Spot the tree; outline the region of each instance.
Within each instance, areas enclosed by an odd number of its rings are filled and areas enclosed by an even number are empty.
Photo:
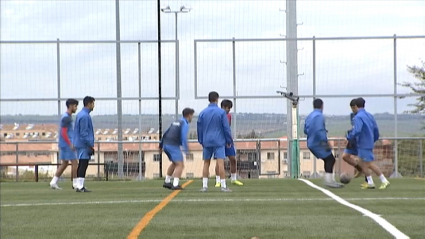
[[[425,151],[424,145],[419,145],[423,143],[421,140],[398,140],[398,161],[399,171],[402,175],[413,176],[419,176],[420,172],[420,165],[421,155],[424,155]],[[418,94],[424,95],[416,98],[416,103],[407,105],[415,108],[411,110],[405,111],[405,113],[412,114],[425,114],[425,61],[422,61],[422,66],[406,66],[409,73],[413,74],[414,77],[420,81],[413,82],[405,82],[401,85],[405,87],[410,88],[413,93]],[[424,123],[422,129],[425,129]]]
[[[405,113],[414,114],[423,114],[425,113],[425,61],[422,61],[422,66],[407,66],[407,69],[409,73],[413,74],[415,78],[419,80],[419,82],[405,82],[401,85],[403,86],[411,89],[413,93],[420,94],[424,95],[424,96],[420,96],[416,99],[416,103],[412,104],[408,104],[408,106],[411,106],[415,108],[412,110],[405,111]]]

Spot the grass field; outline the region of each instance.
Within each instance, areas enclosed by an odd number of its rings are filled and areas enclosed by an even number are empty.
[[[140,234],[139,238],[260,238],[384,238],[395,238],[370,218],[355,210],[339,203],[322,192],[298,180],[262,179],[264,180],[246,180],[243,187],[231,186],[233,193],[223,193],[213,187],[214,180],[210,180],[210,192],[200,193],[201,180],[195,180],[173,198],[163,209],[158,212]],[[154,180],[139,182],[86,182],[92,193],[76,193],[71,188],[71,183],[61,183],[64,190],[58,191],[49,189],[47,183],[1,183],[1,238],[115,238],[126,238],[139,221],[173,191],[162,188],[162,181]],[[423,238],[425,234],[425,180],[413,179],[392,179],[390,188],[386,190],[359,190],[360,179],[350,182],[345,189],[330,189],[330,191],[349,202],[379,215],[411,238]],[[320,180],[310,180],[320,186]]]

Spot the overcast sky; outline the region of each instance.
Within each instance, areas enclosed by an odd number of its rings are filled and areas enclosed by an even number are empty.
[[[278,9],[285,9],[285,1],[186,0],[182,1],[161,1],[163,7],[170,6],[174,11],[183,5],[192,8],[192,12],[178,16],[178,35],[180,42],[180,111],[188,105],[198,112],[207,105],[206,100],[194,100],[194,39],[267,38],[277,38],[285,34],[285,12]],[[298,26],[298,37],[313,37],[419,35],[425,35],[425,1],[345,1],[341,0],[325,1],[313,1],[297,0],[297,21],[304,24]],[[94,1],[21,1],[1,0],[1,40],[111,40],[115,40],[115,1],[108,0]],[[353,40],[347,41],[320,41],[316,43],[317,94],[393,94],[393,40]],[[56,44],[1,44],[1,98],[52,98],[57,96]],[[116,53],[115,44],[62,44],[60,48],[61,72],[61,97],[116,97]],[[286,86],[286,65],[279,62],[286,61],[285,42],[236,43],[236,87],[238,95],[274,95],[280,86]],[[213,89],[223,95],[233,94],[232,71],[232,43],[198,43],[198,94],[205,96]],[[157,20],[156,1],[120,1],[121,40],[157,40]],[[406,71],[406,65],[420,64],[420,60],[425,58],[425,39],[397,41],[398,82],[415,80]],[[123,97],[138,97],[138,87],[137,44],[122,44],[122,87]],[[142,44],[142,96],[157,97],[158,91],[157,44]],[[313,95],[312,70],[312,41],[298,42],[298,61],[299,81],[299,95]],[[57,102],[1,102],[1,114],[57,114]],[[175,48],[173,42],[162,45],[162,61],[163,97],[173,97],[175,89]],[[253,99],[237,100],[237,112],[272,113],[286,113],[286,101],[282,99],[265,100]],[[350,98],[325,98],[325,114],[347,114]],[[372,113],[393,112],[394,103],[393,98],[367,98],[367,107]],[[174,15],[161,13],[161,38],[171,40],[175,37]],[[94,114],[115,114],[117,106],[115,101],[97,101]],[[124,114],[138,114],[138,101],[123,101]],[[157,101],[144,101],[142,111],[151,114],[158,111]],[[307,99],[300,104],[300,114],[307,114],[311,109],[311,99]],[[403,112],[414,98],[398,100],[398,113]],[[163,101],[164,113],[174,113],[174,101]],[[397,87],[398,93],[408,93],[407,89]]]

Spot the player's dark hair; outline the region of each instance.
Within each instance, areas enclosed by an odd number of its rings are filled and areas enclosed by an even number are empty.
[[[228,100],[229,99],[225,99],[221,101],[221,108],[232,108],[233,106],[233,105],[232,101]]]
[[[72,105],[77,105],[78,107],[78,102],[79,104],[78,100],[74,99],[68,99],[66,102],[66,107],[68,108]]]
[[[89,104],[95,102],[95,99],[94,98],[90,96],[86,96],[83,100],[84,107],[85,107]]]
[[[320,99],[318,98],[313,101],[313,105],[314,109],[321,109],[323,106],[323,101]]]
[[[194,109],[189,108],[185,108],[182,112],[183,117],[186,117],[190,115],[193,115],[195,111],[194,110]]]
[[[213,91],[209,93],[208,98],[208,99],[210,103],[218,101],[219,97],[219,94],[217,92]]]
[[[361,97],[359,98],[357,98],[356,101],[356,106],[359,108],[363,108],[365,107],[365,103],[366,101]]]
[[[358,99],[352,99],[350,103],[350,107],[356,106],[356,100]]]

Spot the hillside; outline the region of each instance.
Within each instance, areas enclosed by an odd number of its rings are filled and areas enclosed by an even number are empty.
[[[286,115],[280,114],[267,114],[237,113],[233,118],[237,128],[237,134],[245,136],[254,130],[257,137],[280,137],[286,134]],[[398,117],[398,136],[409,136],[421,134],[421,130],[423,117],[416,115],[399,114]],[[1,117],[1,124],[11,124],[15,123],[22,124],[55,124],[58,120],[58,116],[54,115],[50,116],[36,115],[5,115]],[[326,123],[330,136],[340,136],[344,134],[346,130],[350,128],[349,116],[326,116]],[[390,137],[394,136],[394,115],[385,113],[387,114],[374,114],[381,131],[381,135]],[[117,115],[94,115],[93,120],[95,127],[105,129],[117,128]],[[141,127],[142,131],[148,131],[152,128],[158,131],[158,125],[159,119],[158,115],[141,115]],[[123,128],[139,128],[139,115],[123,115]],[[173,120],[173,115],[164,115],[162,118],[163,128],[166,128]],[[196,131],[196,116],[191,125],[191,131]],[[303,125],[303,120],[305,116],[300,116],[301,126]]]

